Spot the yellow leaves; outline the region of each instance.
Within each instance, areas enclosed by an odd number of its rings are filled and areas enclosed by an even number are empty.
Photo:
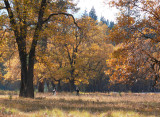
[[[158,52],[154,52],[153,55],[153,57],[158,58],[160,57],[160,53]]]
[[[109,70],[103,72],[106,74],[107,75],[113,74],[112,73],[112,72],[109,68]]]
[[[91,49],[94,51],[96,51],[100,49],[99,45],[95,43],[94,43],[91,45]]]
[[[20,75],[21,77],[20,70],[20,62],[18,58],[18,56],[14,56],[13,58],[7,61],[6,62],[4,65],[6,67],[5,71],[7,72],[4,76],[5,80],[10,80],[15,81],[16,80],[20,80]]]
[[[76,85],[85,84],[89,84],[88,78],[84,75],[85,76],[81,76],[77,78],[76,77],[75,84]]]
[[[123,44],[121,44],[117,45],[114,49],[114,52],[112,53],[112,57],[111,55],[109,60],[108,58],[106,61],[107,65],[108,68],[109,66],[109,70],[105,71],[106,76],[107,75],[110,75],[110,79],[111,83],[116,83],[116,82],[120,83],[125,82],[128,80],[129,76],[132,71],[132,67],[128,64],[127,63],[128,59],[127,61],[128,54],[126,53],[128,53],[126,49],[125,49],[127,46]]]
[[[114,29],[109,31],[108,40],[110,40],[115,43],[118,44],[121,42],[123,42],[121,41],[125,38],[125,34],[124,36],[125,33],[124,30],[120,30],[120,28],[116,26],[114,27],[116,28],[112,28]]]
[[[151,35],[149,34],[154,34],[155,32],[156,31],[150,28],[146,27],[145,27],[142,32],[144,34]]]
[[[142,15],[142,19],[143,20],[139,21],[135,18],[137,16],[133,14],[129,15],[126,13],[126,9],[135,10],[134,8],[137,3],[134,4],[135,1],[128,3],[130,4],[126,3],[129,1],[121,0],[118,1],[114,0],[111,2],[109,2],[119,8],[122,12],[121,13],[117,19],[118,23],[114,27],[113,29],[109,31],[108,39],[112,41],[113,43],[118,45],[114,48],[114,51],[110,57],[110,58],[106,60],[107,66],[108,66],[110,70],[109,70],[104,73],[111,75],[111,81],[120,81],[118,82],[126,81],[126,82],[130,80],[129,78],[133,75],[138,76],[139,74],[143,74],[147,77],[148,72],[150,70],[150,64],[153,64],[154,59],[151,57],[153,57],[158,60],[159,60],[160,55],[159,50],[159,44],[160,36],[159,31],[160,27],[159,18],[160,9],[159,8],[159,4],[157,0],[152,1],[150,0],[143,0],[139,1],[139,4],[141,4],[139,9],[135,9],[141,11],[143,15],[146,14],[144,19]],[[143,50],[147,51],[148,54],[144,53]],[[157,69],[156,72],[158,71]]]

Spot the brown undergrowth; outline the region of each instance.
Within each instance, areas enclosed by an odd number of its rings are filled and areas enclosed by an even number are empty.
[[[35,98],[36,99],[20,98],[19,99],[18,95],[0,95],[0,116],[22,116],[45,117],[55,117],[89,117],[93,116],[98,117],[149,117],[147,116],[154,117],[160,117],[160,94],[156,93],[121,93],[121,95],[118,93],[81,93],[80,96],[77,96],[73,93],[59,93],[55,96],[50,93],[36,93]]]

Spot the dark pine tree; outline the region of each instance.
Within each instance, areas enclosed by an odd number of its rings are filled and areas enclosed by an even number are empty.
[[[109,20],[107,18],[107,20],[102,16],[101,16],[100,20],[102,23],[107,25],[108,27],[109,25]]]
[[[94,7],[92,7],[89,13],[89,16],[95,20],[96,22],[97,18],[96,12]]]
[[[111,30],[114,26],[114,22],[112,20],[109,25],[109,27]]]

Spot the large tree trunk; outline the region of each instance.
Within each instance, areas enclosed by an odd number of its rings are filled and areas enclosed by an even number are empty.
[[[40,82],[39,80],[38,85],[38,92],[44,93],[42,92],[44,92],[44,81]]]
[[[18,18],[22,19],[23,20],[23,24],[21,21],[20,24],[19,24],[18,24],[15,19],[14,15],[10,6],[10,4],[8,0],[4,0],[4,3],[8,13],[12,30],[14,31],[14,34],[16,38],[16,42],[18,46],[19,55],[21,64],[21,81],[20,92],[19,96],[23,97],[27,97],[34,98],[33,78],[34,64],[35,53],[35,49],[37,45],[37,43],[39,36],[41,29],[42,31],[43,19],[44,13],[47,3],[47,1],[46,0],[42,0],[38,15],[38,22],[37,22],[34,34],[33,39],[30,50],[29,54],[29,58],[27,60],[28,55],[26,49],[26,36],[27,32],[26,17],[25,12],[26,14],[26,9],[24,8],[23,10],[24,16],[22,17],[18,14]],[[20,26],[20,30],[18,30],[19,25],[21,25]],[[18,10],[18,5],[17,8]]]
[[[74,80],[70,80],[69,84],[70,82],[70,92],[76,91],[75,90],[75,83],[74,85],[75,81]]]
[[[42,30],[42,26],[43,24],[48,22],[53,15],[64,14],[62,15],[72,16],[73,20],[77,27],[78,27],[73,16],[73,15],[66,13],[54,13],[49,15],[49,17],[44,20],[44,15],[46,7],[48,3],[47,0],[41,0],[41,4],[39,9],[38,12],[38,21],[36,24],[33,38],[29,54],[28,55],[26,47],[27,27],[28,26],[27,21],[27,10],[25,6],[25,5],[29,4],[25,1],[23,2],[24,7],[23,9],[19,9],[19,4],[17,7],[16,5],[16,10],[12,11],[13,9],[11,8],[14,4],[10,3],[9,0],[4,0],[5,8],[7,9],[8,15],[10,20],[11,28],[14,32],[14,34],[16,38],[16,42],[18,46],[19,55],[21,64],[21,81],[20,92],[19,96],[23,97],[27,97],[34,98],[34,94],[33,79],[35,53],[35,49],[37,45],[37,42],[39,38],[40,31]],[[17,10],[17,14],[15,16],[14,14]],[[19,3],[21,3],[17,1],[17,5]],[[19,12],[19,10],[22,10],[22,12]],[[11,6],[9,5],[11,4]]]
[[[43,17],[45,9],[47,4],[46,5],[46,0],[42,0],[40,9],[39,11],[38,20],[35,30],[31,46],[31,50],[30,48],[28,63],[26,60],[26,63],[28,67],[27,74],[27,79],[26,88],[25,92],[26,90],[26,96],[24,97],[34,98],[34,89],[33,85],[34,69],[35,51],[37,44],[37,43],[39,36],[40,32],[42,29],[43,21]]]
[[[27,93],[27,97],[34,98],[34,92],[33,79],[34,76],[33,76],[34,62],[29,64],[28,72],[27,76],[28,74],[27,79],[27,88],[26,89]]]
[[[58,80],[57,91],[61,92],[61,80]]]
[[[20,92],[19,96],[22,97],[27,97],[34,98],[34,94],[33,79],[33,74],[34,60],[33,56],[29,58],[29,64],[27,61],[27,57],[24,51],[20,51],[19,54],[21,62],[21,81]]]
[[[21,79],[20,88],[20,92],[19,96],[22,97],[27,97],[34,98],[34,94],[33,79],[33,70],[27,70],[29,71],[25,70],[24,69],[22,66],[21,70],[22,74],[21,72]],[[22,72],[25,71],[25,73]]]
[[[21,64],[21,81],[20,92],[19,96],[22,97],[27,97],[34,98],[34,94],[33,79],[34,62],[35,54],[35,48],[36,47],[32,46],[29,54],[29,58],[27,55],[26,50],[26,41],[25,41],[26,39],[21,37],[21,43],[18,43],[18,47],[20,60]],[[36,43],[35,44],[36,46]]]
[[[21,66],[21,81],[20,88],[20,92],[19,96],[22,97],[27,97],[27,93],[26,95],[27,89],[26,91],[27,87],[26,84],[27,86],[27,72],[28,74],[27,69],[27,57],[26,50],[25,46],[26,48],[26,43],[24,38],[21,38],[22,42],[20,43],[18,43],[18,47],[20,60]],[[17,39],[15,40],[19,40],[21,39]]]

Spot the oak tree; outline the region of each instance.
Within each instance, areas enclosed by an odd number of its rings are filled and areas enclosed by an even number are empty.
[[[74,19],[74,23],[77,25],[73,16],[73,15],[63,12],[66,7],[70,9],[71,9],[75,6],[72,2],[59,0],[55,1],[49,0],[19,0],[1,0],[1,11],[2,9],[6,10],[5,13],[7,12],[9,20],[10,26],[9,24],[10,29],[14,32],[14,38],[15,38],[18,50],[20,63],[21,67],[21,79],[20,96],[23,97],[27,97],[34,98],[34,89],[33,85],[34,69],[35,55],[37,43],[40,37],[41,32],[44,24],[49,22],[51,18],[54,21],[51,16],[60,15],[64,15],[72,17]]]

